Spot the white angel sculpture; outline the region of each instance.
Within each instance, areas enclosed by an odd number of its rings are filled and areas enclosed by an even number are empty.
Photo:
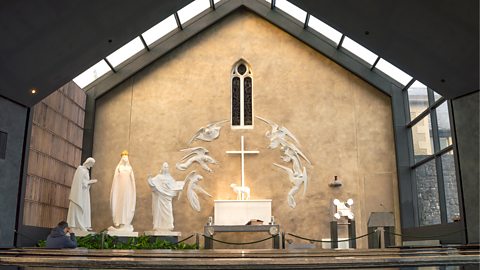
[[[306,156],[300,149],[290,142],[282,138],[278,137],[272,140],[269,146],[270,149],[275,149],[280,146],[280,147],[284,152],[284,156],[282,156],[282,158],[286,158],[284,157],[292,154],[289,153],[293,152],[298,156],[303,158],[307,163],[311,165],[310,161]]]
[[[290,181],[293,185],[292,189],[289,192],[287,197],[289,206],[292,208],[296,208],[296,202],[294,197],[298,191],[299,191],[302,184],[303,184],[304,188],[304,196],[306,191],[308,182],[308,177],[307,172],[305,167],[303,167],[303,171],[302,174],[296,175],[293,170],[284,166],[274,163],[274,165],[286,171],[289,177]]]
[[[277,124],[271,121],[261,117],[257,116],[255,117],[263,121],[271,126],[272,130],[265,133],[266,137],[270,139],[272,141],[278,138],[280,138],[284,140],[286,140],[286,138],[290,138],[292,140],[296,143],[300,145],[299,141],[298,140],[286,127],[280,126]]]
[[[295,176],[297,176],[303,174],[302,167],[303,167],[299,156],[299,153],[290,148],[286,147],[285,147],[284,151],[284,155],[282,156],[281,157],[284,162],[292,162],[292,169]]]
[[[212,197],[212,195],[211,195],[200,186],[199,186],[198,182],[202,180],[203,179],[202,175],[199,174],[195,171],[191,171],[186,177],[184,182],[187,184],[187,198],[189,202],[191,207],[198,212],[200,212],[201,208],[200,203],[198,196],[196,192],[200,192],[210,197]]]
[[[195,140],[201,140],[205,141],[210,142],[218,138],[220,134],[221,124],[222,124],[229,121],[227,120],[223,120],[219,121],[210,123],[205,127],[201,127],[194,135],[187,144],[190,145]]]
[[[176,164],[176,168],[183,171],[185,170],[195,162],[196,162],[205,170],[209,172],[213,172],[213,170],[212,169],[208,167],[208,163],[217,164],[217,161],[208,155],[208,151],[209,152],[206,148],[202,147],[196,147],[194,148],[183,149],[179,151],[185,152],[189,151],[189,153],[183,157],[182,158],[180,162]]]

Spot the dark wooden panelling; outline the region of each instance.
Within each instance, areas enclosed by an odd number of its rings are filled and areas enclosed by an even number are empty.
[[[83,131],[86,95],[74,82],[67,84],[33,107],[33,118],[27,176],[23,221],[24,225],[49,228],[54,226],[61,220],[66,219],[69,204],[68,197],[74,173],[81,160]]]

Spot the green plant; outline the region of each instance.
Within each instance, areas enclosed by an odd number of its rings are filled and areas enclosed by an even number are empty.
[[[37,247],[46,247],[46,240],[39,240],[37,244]]]
[[[179,243],[175,244],[164,240],[155,239],[150,236],[143,235],[137,238],[131,238],[126,242],[122,242],[117,238],[104,233],[99,233],[97,234],[92,234],[82,237],[77,237],[77,246],[80,247],[90,249],[130,249],[134,250],[139,249],[171,249],[175,250],[194,249],[198,248],[196,244]],[[40,240],[37,245],[40,247],[46,247],[46,240]]]

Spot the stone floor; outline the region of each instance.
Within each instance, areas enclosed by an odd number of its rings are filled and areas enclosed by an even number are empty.
[[[402,269],[407,266],[416,269],[480,269],[480,253],[478,248],[456,248],[386,249],[352,250],[241,250],[193,250],[183,251],[161,250],[88,250],[84,249],[62,250],[54,250],[29,248],[17,249],[0,249],[0,269],[11,269],[13,265],[23,269],[70,268],[87,268],[94,269],[103,268],[172,269],[346,269],[350,268],[363,269],[377,268],[384,269]]]

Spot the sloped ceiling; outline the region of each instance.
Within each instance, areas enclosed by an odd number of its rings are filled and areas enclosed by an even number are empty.
[[[348,0],[339,1],[331,0],[314,1],[296,0],[291,0],[291,2],[334,27],[414,77],[448,98],[454,98],[479,89],[479,0],[450,1],[444,0],[428,0],[424,1],[408,0],[397,1],[373,0],[364,1]]]
[[[0,95],[27,106],[33,105],[121,46],[192,1],[188,0],[165,1],[147,0],[124,1],[104,0],[100,1],[72,0],[67,1],[57,0],[5,0],[0,3],[0,33],[2,40],[0,44]],[[448,98],[454,98],[479,89],[479,46],[478,1],[473,0],[455,1],[358,1],[352,0],[344,1],[324,0],[320,1],[290,0],[296,5],[331,25],[431,87]],[[36,88],[40,91],[35,95],[30,94],[30,88]],[[245,2],[258,0],[229,0]]]

